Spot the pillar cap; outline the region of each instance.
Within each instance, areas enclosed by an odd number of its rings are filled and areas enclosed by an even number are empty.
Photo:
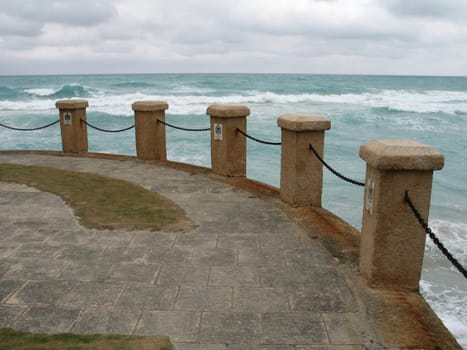
[[[420,170],[425,171],[442,169],[444,164],[444,155],[432,148],[416,141],[408,140],[375,140],[361,145],[359,154],[361,158],[365,160],[368,164],[377,169],[384,170]]]
[[[69,99],[67,100],[60,100],[55,103],[57,109],[80,109],[89,107],[89,104],[87,100],[83,99]]]
[[[281,128],[297,132],[308,131],[312,131],[329,130],[331,126],[330,120],[324,117],[318,115],[304,114],[288,114],[280,116],[277,120],[277,125]]]
[[[247,106],[241,105],[228,105],[224,104],[222,105],[212,105],[207,108],[207,114],[213,117],[227,118],[232,117],[246,117],[250,114],[250,110]]]
[[[142,111],[149,112],[154,111],[167,110],[169,106],[167,102],[163,101],[154,101],[148,100],[146,101],[137,101],[132,104],[132,107],[133,111]]]

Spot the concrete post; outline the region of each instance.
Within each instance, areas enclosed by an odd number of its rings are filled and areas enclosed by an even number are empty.
[[[323,166],[321,162],[313,155],[309,149],[309,144],[312,144],[315,149],[322,158],[324,151],[324,131],[330,129],[331,124],[329,120],[321,116],[313,115],[283,115],[278,118],[277,123],[282,130],[281,167],[280,190],[280,195],[282,200],[287,203],[294,206],[310,206],[321,207],[322,188]]]
[[[207,114],[210,115],[211,137],[211,157],[212,171],[217,174],[225,176],[236,177],[246,177],[246,137],[237,132],[237,127],[247,133],[247,124],[246,119],[250,112],[249,107],[238,105],[213,105],[208,107]]]
[[[61,100],[56,102],[56,108],[59,109],[62,144],[63,153],[86,154],[88,150],[87,125],[80,120],[86,121],[86,109],[89,105],[87,100],[81,99],[75,99],[71,100]]]
[[[360,147],[360,157],[367,162],[360,256],[360,272],[372,287],[384,289],[418,291],[423,259],[426,233],[414,216],[411,210],[403,199],[407,190],[414,204],[424,218],[428,220],[429,209],[430,205],[433,171],[441,169],[444,163],[443,155],[430,147],[414,141],[377,141],[368,142]]]
[[[159,122],[158,120],[165,122],[165,112],[168,108],[168,104],[164,101],[137,101],[132,104],[132,108],[135,114],[135,124],[136,144],[137,158],[144,160],[158,160],[163,161],[167,160],[166,149],[166,130],[165,125]]]

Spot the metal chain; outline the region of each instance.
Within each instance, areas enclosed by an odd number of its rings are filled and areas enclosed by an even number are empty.
[[[279,142],[272,142],[261,140],[249,135],[240,129],[238,128],[235,130],[240,133],[244,136],[252,140],[262,144],[271,145],[280,145],[283,143]]]
[[[85,124],[93,129],[103,132],[113,133],[117,133],[127,131],[135,127],[135,125],[130,126],[126,128],[115,130],[109,130],[100,128],[93,125],[89,123],[85,120],[81,119],[81,121],[85,123]]]
[[[453,257],[453,256],[447,249],[439,240],[435,234],[433,233],[431,229],[424,220],[421,215],[415,207],[408,194],[406,190],[404,199],[411,209],[418,221],[425,230],[434,243],[459,272],[467,279],[467,270],[460,264],[458,260]]]
[[[325,167],[335,175],[343,180],[352,184],[364,187],[365,183],[364,182],[360,182],[349,178],[339,173],[328,165],[319,155],[318,153],[311,144],[309,144],[309,148]]]
[[[20,131],[35,131],[44,129],[52,126],[60,122],[60,120],[58,120],[51,123],[40,127],[34,128],[19,128],[8,126],[4,124],[0,123],[0,126],[11,130]]]
[[[157,121],[169,127],[180,130],[184,131],[197,132],[209,131],[212,129],[210,128],[189,128],[179,127],[168,123],[159,119]]]

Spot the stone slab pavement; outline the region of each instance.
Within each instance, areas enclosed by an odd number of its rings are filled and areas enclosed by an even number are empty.
[[[274,201],[261,199],[252,194],[205,176],[130,159],[116,160],[19,154],[0,154],[0,163],[40,165],[101,174],[134,182],[163,195],[180,205],[198,227],[188,232],[162,232],[86,229],[79,224],[71,209],[58,197],[23,185],[0,183],[0,326],[33,332],[113,333],[147,335],[168,335],[178,350],[249,350],[315,350],[319,349],[357,350],[376,347],[377,340],[373,339],[360,305],[345,275],[322,244],[288,217]]]

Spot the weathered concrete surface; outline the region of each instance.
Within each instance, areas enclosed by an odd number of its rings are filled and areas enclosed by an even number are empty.
[[[316,157],[310,156],[310,152],[302,152],[308,149],[311,143],[322,159],[324,151],[324,142],[325,130],[330,129],[331,124],[330,120],[321,116],[313,115],[300,115],[290,114],[280,116],[277,120],[277,124],[281,129],[281,160],[280,191],[281,199],[285,202],[293,206],[308,206],[321,207],[322,201],[323,175],[323,165]]]
[[[190,232],[102,231],[82,228],[71,210],[56,196],[16,184],[0,183],[0,326],[36,332],[159,334],[168,335],[178,350],[235,350],[390,349],[461,349],[417,293],[390,293],[368,289],[356,270],[359,245],[354,230],[322,209],[291,208],[279,201],[277,192],[267,186],[237,178],[220,178],[205,170],[182,165],[147,163],[114,155],[113,160],[2,152],[0,163],[34,164],[107,175],[131,181],[164,195],[183,207],[199,228]]]
[[[211,162],[212,170],[215,174],[232,177],[246,177],[246,138],[237,132],[237,128],[247,133],[247,124],[246,119],[250,113],[249,107],[241,105],[212,105],[207,108],[207,114],[210,115],[211,141]],[[219,129],[219,134],[215,131]]]
[[[167,160],[166,149],[166,132],[165,125],[159,122],[159,120],[165,123],[165,112],[169,107],[165,101],[137,101],[132,104],[132,108],[135,114],[135,133],[137,158],[144,160]]]
[[[403,199],[407,192],[423,217],[428,218],[432,187],[433,170],[442,168],[444,159],[443,155],[434,149],[421,143],[409,140],[392,140],[388,141],[373,141],[361,146],[359,155],[367,161],[366,173],[360,256],[359,270],[371,286],[384,289],[418,291],[421,276],[426,236],[425,231],[415,218]]]

